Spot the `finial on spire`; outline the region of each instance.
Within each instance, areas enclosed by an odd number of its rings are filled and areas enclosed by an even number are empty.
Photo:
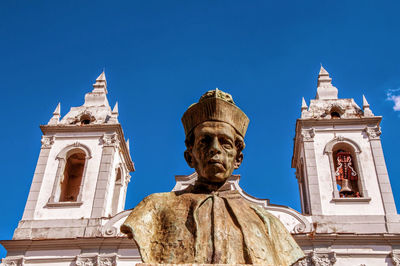
[[[113,114],[118,114],[118,103],[117,101],[112,111]]]
[[[319,76],[323,75],[327,75],[329,78],[329,74],[322,65],[322,64],[321,62],[320,73],[319,71]]]
[[[48,125],[55,125],[59,123],[61,115],[60,117],[60,102],[59,102],[53,113],[53,115],[51,119],[49,120]]]
[[[304,98],[303,96],[302,98],[302,103],[301,110],[307,110],[308,108],[308,107]]]
[[[363,96],[363,108],[368,107],[369,107],[369,103],[368,103],[366,98],[364,94]]]
[[[332,80],[329,75],[329,74],[326,70],[321,63],[321,66],[318,78],[317,92],[316,99],[337,99],[338,97],[338,92],[337,88],[332,85]]]
[[[97,77],[95,85],[94,83],[93,86],[93,92],[103,93],[107,94],[108,93],[107,88],[107,83],[105,73],[104,71]]]
[[[100,74],[96,80],[97,81],[106,81],[105,72],[103,67],[103,72]]]
[[[53,113],[53,115],[60,115],[60,102],[59,102]]]
[[[308,107],[306,102],[303,96],[302,98],[301,113],[301,117],[302,119],[309,118],[311,117],[311,113],[308,111]]]
[[[363,106],[364,116],[366,117],[370,117],[375,115],[373,114],[371,108],[370,110],[370,106],[364,94],[363,97]]]
[[[109,120],[108,119],[108,123],[119,123],[118,118],[119,113],[118,112],[118,103],[117,101],[111,113],[111,116]]]

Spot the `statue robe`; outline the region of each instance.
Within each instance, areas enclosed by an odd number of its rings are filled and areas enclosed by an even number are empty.
[[[274,216],[262,208],[245,200],[238,191],[221,188],[212,191],[205,185],[199,184],[180,192],[159,193],[148,196],[134,208],[129,216],[121,227],[121,231],[127,234],[137,243],[143,262],[148,263],[161,263],[176,264],[191,263],[214,264],[248,264],[275,265],[285,266],[293,264],[304,256],[304,254],[282,223]]]

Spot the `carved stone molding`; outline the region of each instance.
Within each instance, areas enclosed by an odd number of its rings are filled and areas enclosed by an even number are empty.
[[[129,183],[131,179],[131,175],[128,173],[125,177],[125,185],[126,187]]]
[[[293,265],[298,266],[311,266],[311,261],[309,257],[306,257],[300,260],[295,264]]]
[[[113,134],[104,134],[101,139],[101,143],[102,143],[104,147],[118,147],[119,145],[118,135],[115,133]]]
[[[116,266],[116,260],[117,256],[116,254],[113,254],[109,255],[94,255],[90,256],[80,255],[76,257],[76,262],[75,262],[77,266]]]
[[[298,266],[330,266],[334,265],[336,261],[337,261],[335,252],[323,253],[317,253],[313,251],[312,251],[304,258],[298,261],[295,265]]]
[[[8,266],[20,266],[24,265],[23,262],[23,258],[6,258],[4,259],[3,260],[3,261],[1,265]]]
[[[336,254],[335,252],[325,253],[321,253],[311,252],[310,255],[311,260],[314,266],[329,266],[334,265],[337,260],[336,258]]]
[[[400,266],[400,252],[396,253],[398,252],[391,252],[390,255],[391,258],[394,266]]]
[[[98,259],[98,265],[101,266],[115,266],[116,264],[116,255],[111,255],[113,256],[99,256]]]
[[[302,140],[305,141],[313,141],[315,135],[315,131],[312,127],[311,129],[302,129],[301,132]]]
[[[51,148],[54,142],[55,137],[53,136],[42,136],[41,142],[42,146],[40,147],[45,148]]]
[[[374,126],[376,127],[366,127],[364,131],[365,131],[369,138],[370,139],[379,139],[381,134],[381,131],[379,126]]]
[[[96,266],[97,264],[97,256],[83,257],[85,256],[77,256],[76,261],[77,262],[75,262],[77,266]]]

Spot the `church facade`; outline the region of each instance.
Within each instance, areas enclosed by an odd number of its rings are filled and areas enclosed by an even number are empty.
[[[239,186],[240,176],[234,175],[228,180],[230,187],[239,191],[245,199],[266,209],[279,218],[307,255],[296,265],[396,265],[400,265],[400,217],[397,213],[380,139],[380,116],[375,116],[364,96],[361,109],[353,99],[340,99],[327,71],[322,66],[319,74],[316,97],[308,105],[303,98],[301,109],[301,116],[296,122],[292,167],[296,169],[296,177],[299,185],[302,213],[297,212],[289,207],[271,204],[268,200],[261,200],[248,195]],[[125,138],[121,125],[118,121],[118,103],[111,109],[107,99],[107,83],[104,72],[96,80],[92,91],[85,95],[85,103],[79,107],[72,107],[66,115],[61,118],[59,104],[48,123],[40,127],[43,133],[41,149],[24,212],[12,239],[0,241],[7,251],[7,256],[2,261],[2,265],[67,265],[90,266],[133,265],[142,261],[136,245],[119,231],[120,226],[129,214],[131,210],[124,210],[126,193],[131,174],[135,169],[130,155],[129,142]],[[172,191],[182,190],[198,178],[195,173],[188,176],[176,176],[176,184]]]

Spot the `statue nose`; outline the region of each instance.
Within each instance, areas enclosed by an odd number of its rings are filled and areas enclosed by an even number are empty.
[[[218,138],[214,137],[212,141],[210,147],[210,152],[212,155],[216,154],[221,153],[221,149],[220,145],[218,141]]]

